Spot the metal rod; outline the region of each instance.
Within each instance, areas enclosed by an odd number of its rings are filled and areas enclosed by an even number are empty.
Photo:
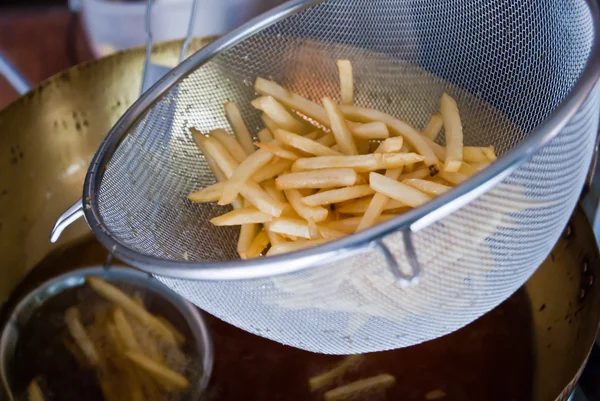
[[[188,28],[186,36],[181,49],[179,62],[181,63],[185,58],[190,44],[193,37],[194,29],[196,25],[197,12],[198,0],[193,0],[190,18],[188,24]]]
[[[151,22],[152,22],[152,0],[147,0],[145,19],[146,46],[145,60],[143,66],[142,81],[142,85],[139,93],[143,93],[144,89],[144,83],[147,82],[150,60],[152,53],[153,42]]]
[[[8,82],[18,93],[20,95],[27,93],[31,88],[31,86],[27,80],[23,77],[13,64],[9,62],[2,52],[0,52],[0,73]]]

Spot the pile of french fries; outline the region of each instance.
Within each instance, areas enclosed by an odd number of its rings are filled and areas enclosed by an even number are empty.
[[[218,182],[188,195],[192,202],[216,202],[220,205],[232,205],[234,210],[210,220],[216,226],[241,225],[237,251],[242,259],[281,254],[321,244],[365,229],[421,205],[464,181],[497,159],[493,147],[464,147],[462,125],[456,102],[446,93],[440,99],[440,113],[433,114],[421,133],[406,122],[380,111],[353,105],[354,82],[351,63],[347,60],[338,60],[341,92],[341,105],[326,97],[322,99],[322,106],[285,89],[274,82],[261,78],[256,79],[255,90],[261,96],[252,101],[252,106],[262,112],[262,119],[266,127],[258,133],[255,144],[236,104],[232,102],[225,103],[225,113],[233,131],[233,136],[221,128],[205,134],[191,128],[193,139],[204,155]],[[443,127],[447,146],[443,147],[435,142]]]
[[[169,365],[174,358],[184,362],[178,365],[185,365],[186,358],[181,348],[185,341],[185,337],[165,319],[154,315],[147,311],[138,293],[132,298],[116,287],[97,277],[88,277],[86,280],[90,287],[103,298],[110,302],[101,305],[95,310],[93,323],[84,326],[81,315],[84,308],[93,308],[88,304],[70,307],[64,312],[64,319],[68,332],[65,342],[67,349],[80,363],[82,367],[94,370],[105,400],[115,401],[119,400],[126,401],[164,400],[167,395],[182,392],[189,386],[189,380],[181,373],[186,366],[178,366],[178,370]],[[29,399],[38,401],[45,399],[35,378],[28,387]]]
[[[365,362],[366,356],[358,354],[348,356],[331,369],[316,376],[311,377],[308,381],[309,387],[312,392],[321,391],[329,387],[330,389],[324,392],[323,397],[325,401],[340,401],[355,398],[360,395],[363,396],[367,394],[373,395],[395,385],[396,381],[395,377],[389,374],[381,374],[351,382],[332,388],[330,388],[343,380],[347,373],[357,369]]]

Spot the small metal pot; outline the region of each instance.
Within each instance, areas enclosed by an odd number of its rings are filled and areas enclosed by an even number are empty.
[[[108,269],[101,267],[91,267],[73,271],[59,276],[45,282],[30,292],[21,299],[13,310],[0,336],[0,379],[8,400],[16,399],[12,384],[14,380],[11,369],[14,353],[20,334],[20,328],[24,327],[37,310],[58,294],[83,286],[87,276],[94,276],[101,277],[108,282],[126,285],[134,290],[139,290],[151,297],[154,305],[170,317],[178,316],[187,327],[191,349],[199,356],[199,363],[202,370],[201,379],[192,383],[192,387],[188,394],[189,400],[197,400],[208,385],[212,371],[214,359],[213,344],[207,327],[198,309],[147,274],[128,268],[113,267]]]

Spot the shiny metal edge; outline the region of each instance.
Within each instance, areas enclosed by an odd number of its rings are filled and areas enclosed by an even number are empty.
[[[592,90],[600,75],[600,28],[599,5],[593,0],[586,0],[593,20],[594,37],[588,63],[570,93],[555,111],[521,143],[484,170],[475,175],[471,179],[420,207],[359,233],[312,248],[272,257],[246,260],[235,260],[220,262],[184,262],[164,259],[138,253],[117,241],[103,223],[96,202],[90,202],[84,211],[86,219],[100,243],[123,261],[150,273],[172,278],[202,280],[234,280],[259,278],[291,273],[346,257],[372,249],[371,241],[398,230],[419,230],[476,198],[504,179],[529,159],[540,149],[555,137],[580,107]],[[296,0],[284,4],[251,21],[240,28],[206,46],[170,72],[134,104],[111,130],[94,157],[84,183],[83,199],[88,199],[98,192],[105,166],[121,140],[132,126],[159,97],[199,66],[208,61],[217,52],[227,49],[250,35],[267,27],[287,16],[321,2],[323,0]]]
[[[22,298],[12,311],[0,335],[0,383],[7,398],[12,401],[14,399],[8,381],[6,364],[10,359],[16,343],[15,331],[18,331],[18,321],[23,318],[28,319],[37,307],[53,296],[63,291],[83,285],[87,276],[98,276],[108,281],[118,281],[136,284],[161,297],[175,307],[181,314],[193,335],[200,355],[203,372],[201,380],[197,384],[195,394],[200,395],[207,389],[212,373],[214,362],[214,345],[208,328],[199,310],[193,305],[148,274],[134,270],[130,268],[114,267],[107,269],[101,266],[95,266],[79,269],[55,277],[41,284]]]

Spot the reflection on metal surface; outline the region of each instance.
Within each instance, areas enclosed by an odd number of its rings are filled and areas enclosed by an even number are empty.
[[[73,164],[87,166],[107,132],[132,102],[139,97],[144,50],[140,48],[118,53],[109,57],[80,65],[54,76],[0,112],[0,257],[2,272],[0,283],[0,299],[6,299],[9,292],[30,268],[39,262],[54,246],[48,242],[48,237],[57,217],[77,199],[81,198],[83,180],[87,169],[73,170]],[[167,64],[177,62],[181,42],[170,42],[155,46],[153,61]],[[60,242],[65,243],[88,233],[88,227],[80,219],[64,235]],[[189,51],[194,51],[213,39],[206,38],[193,41]]]

